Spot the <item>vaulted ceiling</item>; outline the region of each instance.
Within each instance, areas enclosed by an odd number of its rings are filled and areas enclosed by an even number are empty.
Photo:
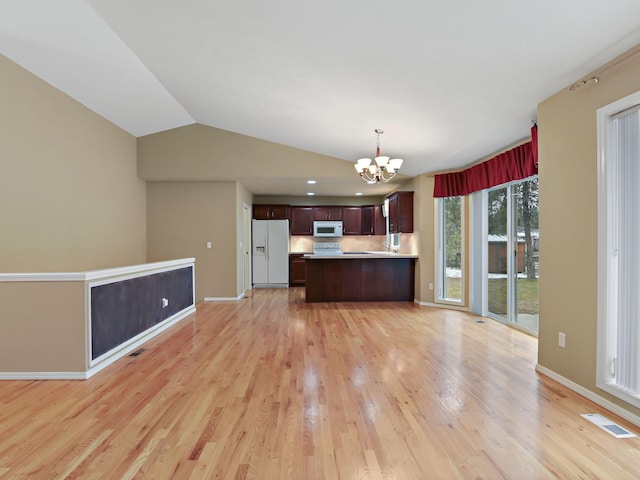
[[[533,3],[515,0],[399,0],[326,0],[318,3],[301,0],[210,0],[0,0],[0,52],[133,135],[142,136],[195,122],[352,162],[375,153],[375,128],[384,129],[381,141],[383,153],[406,160],[401,172],[411,176],[465,166],[527,137],[538,103],[640,42],[640,3],[636,0],[539,0]],[[351,194],[354,187],[346,181],[344,194]]]

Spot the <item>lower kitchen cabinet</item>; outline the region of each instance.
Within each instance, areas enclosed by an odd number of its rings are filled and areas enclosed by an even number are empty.
[[[294,286],[305,285],[306,269],[306,261],[303,257],[303,253],[298,254],[289,254],[289,285]]]

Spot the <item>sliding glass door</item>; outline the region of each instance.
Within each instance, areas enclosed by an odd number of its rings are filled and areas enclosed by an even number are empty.
[[[537,334],[538,326],[538,189],[537,177],[527,180],[492,189],[487,191],[486,216],[487,233],[485,238],[487,310],[489,316],[503,322],[512,324]]]

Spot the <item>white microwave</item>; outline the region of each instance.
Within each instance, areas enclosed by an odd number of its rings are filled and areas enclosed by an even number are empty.
[[[342,221],[313,221],[313,237],[341,237],[343,233],[343,225]]]

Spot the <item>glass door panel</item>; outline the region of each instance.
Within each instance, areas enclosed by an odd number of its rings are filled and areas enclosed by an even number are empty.
[[[509,225],[508,186],[488,191],[487,218],[488,225],[487,246],[488,257],[487,288],[488,311],[490,316],[504,322],[508,321],[509,304],[509,292],[508,279],[509,265],[508,230]]]
[[[519,183],[512,186],[515,218],[514,255],[515,284],[514,289],[514,310],[511,321],[519,326],[537,333],[538,329],[538,295],[539,273],[539,247],[538,210],[538,178],[533,178]]]

